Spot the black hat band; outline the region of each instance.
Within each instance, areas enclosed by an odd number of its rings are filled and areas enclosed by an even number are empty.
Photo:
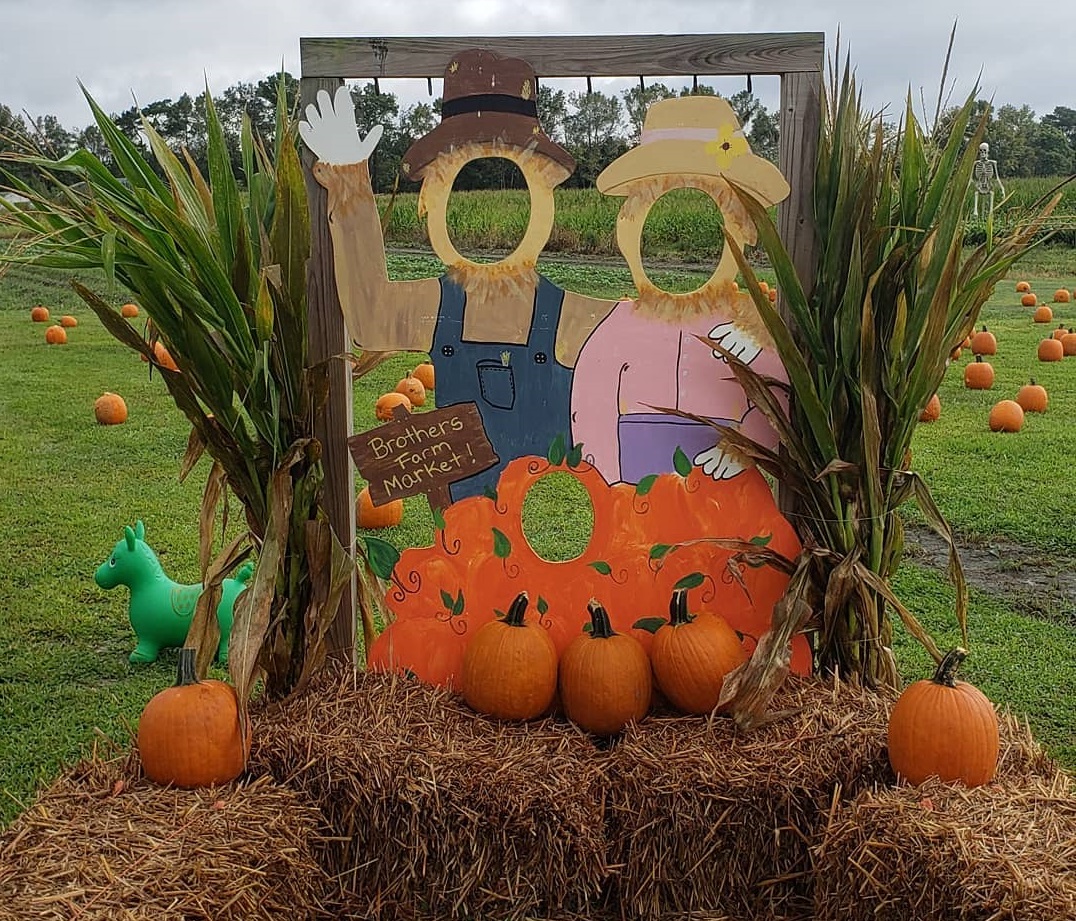
[[[518,96],[499,94],[478,94],[455,98],[442,103],[441,112],[442,119],[474,112],[496,112],[516,114],[537,119],[537,108],[535,100],[526,100]]]

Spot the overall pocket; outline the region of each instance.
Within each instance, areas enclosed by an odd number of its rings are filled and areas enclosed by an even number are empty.
[[[505,366],[497,359],[485,359],[477,362],[477,369],[481,395],[484,401],[495,408],[509,410],[513,408],[516,394],[513,369],[509,366]]]

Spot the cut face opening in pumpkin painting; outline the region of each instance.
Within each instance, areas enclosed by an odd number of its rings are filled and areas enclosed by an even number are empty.
[[[754,229],[730,182],[771,206],[788,195],[788,185],[775,167],[752,153],[728,102],[716,97],[688,97],[656,103],[647,113],[640,144],[610,164],[598,179],[601,191],[624,198],[615,233],[640,296],[614,303],[564,290],[535,270],[554,223],[554,189],[575,169],[571,156],[543,132],[537,118],[535,74],[526,62],[477,49],[454,54],[446,68],[441,123],[406,152],[401,167],[407,177],[421,181],[420,202],[432,246],[446,268],[439,278],[392,282],[385,266],[384,243],[366,161],[381,132],[359,135],[346,89],[309,107],[302,138],[318,156],[313,175],[326,189],[338,293],[350,335],[362,349],[428,351],[436,373],[436,414],[468,410],[482,437],[438,441],[449,417],[416,415],[351,438],[351,448],[376,502],[399,498],[398,485],[430,496],[436,529],[433,546],[404,550],[385,573],[390,624],[369,650],[368,664],[458,688],[466,641],[525,592],[533,615],[561,653],[589,622],[588,604],[601,604],[615,631],[634,635],[648,649],[652,636],[639,623],[665,616],[674,589],[689,589],[691,610],[719,614],[741,635],[747,654],[770,625],[772,610],[788,583],[784,571],[736,558],[737,548],[765,548],[792,560],[801,548],[760,473],[721,444],[719,429],[660,411],[661,407],[692,413],[775,445],[776,437],[735,380],[727,358],[706,337],[778,381],[786,378],[751,299],[737,290],[730,242],[754,243]],[[516,165],[529,189],[529,219],[514,252],[490,264],[464,258],[450,238],[448,217],[454,184],[467,164],[494,156]],[[709,241],[717,264],[711,277],[694,292],[670,294],[652,283],[642,263],[644,226],[655,203],[668,193],[705,195],[720,213],[722,231]],[[461,455],[460,447],[482,443],[486,460],[463,475],[439,475],[439,461],[403,476],[377,446],[411,444],[412,436],[433,459]],[[804,636],[795,638],[792,669],[809,671],[811,651]]]

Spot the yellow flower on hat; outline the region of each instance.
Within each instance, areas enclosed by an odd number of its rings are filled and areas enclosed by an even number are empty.
[[[723,122],[718,128],[715,140],[708,142],[705,146],[707,155],[714,157],[717,163],[719,170],[723,171],[729,168],[734,159],[750,152],[749,146],[740,129],[734,124],[730,122]]]

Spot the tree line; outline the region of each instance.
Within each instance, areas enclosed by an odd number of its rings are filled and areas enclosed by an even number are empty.
[[[539,116],[546,133],[570,152],[577,162],[576,172],[564,183],[568,187],[589,187],[607,164],[638,142],[647,108],[657,100],[693,93],[715,94],[712,87],[676,90],[657,82],[609,95],[600,91],[568,92],[541,84],[537,98]],[[1076,109],[1060,106],[1041,118],[1028,106],[1003,105],[995,109],[985,100],[978,101],[979,113],[987,113],[987,138],[1002,177],[1066,175],[1076,171]],[[404,106],[396,95],[366,83],[351,90],[357,124],[363,134],[379,123],[385,131],[370,163],[375,192],[390,192],[398,182],[404,191],[415,187],[400,174],[399,165],[409,145],[435,127],[440,117],[440,98]],[[140,119],[146,117],[174,150],[186,149],[195,163],[206,173],[205,91],[161,100],[111,115],[119,128],[145,152]],[[298,106],[299,80],[287,73],[271,75],[255,83],[238,82],[211,98],[237,161],[233,165],[239,173],[239,139],[245,115],[256,135],[271,144],[279,80],[283,80],[289,106]],[[101,133],[94,123],[80,130],[67,129],[53,114],[31,118],[0,103],[0,152],[29,144],[56,157],[84,147],[115,169]],[[768,110],[752,92],[746,89],[727,97],[754,152],[776,163],[779,137],[777,112]],[[473,162],[462,171],[455,184],[458,189],[522,187],[523,179],[517,168],[507,161],[490,159]],[[938,140],[944,140],[952,109],[941,116],[935,129]],[[33,170],[17,167],[11,171],[32,185]]]

